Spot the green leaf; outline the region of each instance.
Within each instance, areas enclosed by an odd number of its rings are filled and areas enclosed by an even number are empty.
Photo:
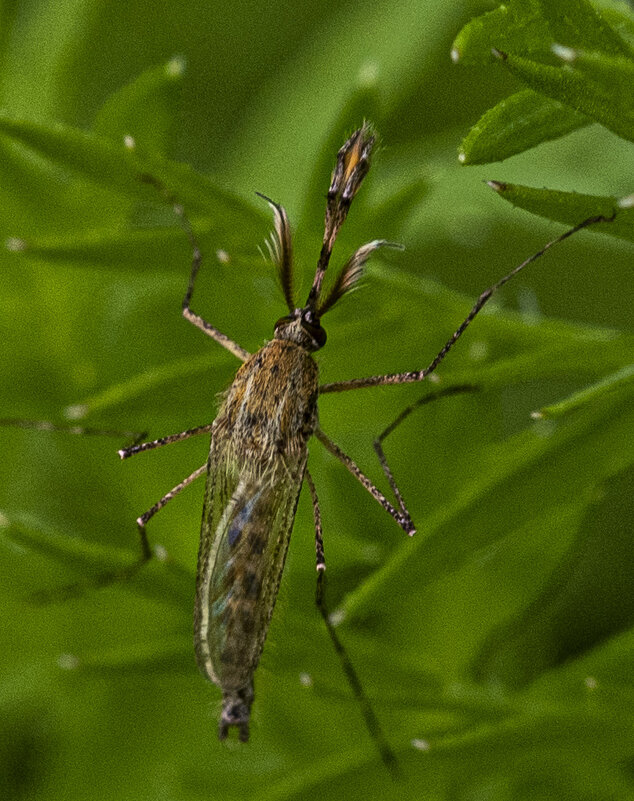
[[[55,582],[44,588],[38,583],[30,586],[27,596],[39,605],[50,605],[84,597],[103,589],[100,585],[101,577],[116,573],[124,573],[138,560],[138,555],[97,544],[90,541],[58,532],[30,518],[9,512],[2,513],[1,533],[3,538],[32,553],[40,555],[64,568],[55,572]],[[115,582],[110,586],[130,589],[144,596],[180,607],[187,601],[191,587],[191,573],[168,559],[163,565],[157,560],[153,560],[134,579]]]
[[[634,141],[634,97],[631,88],[634,77],[634,61],[593,53],[585,56],[583,69],[574,69],[575,54],[570,57],[573,61],[573,67],[565,66],[560,68],[540,63],[499,51],[499,56],[509,71],[527,83],[530,87],[591,117],[624,138]]]
[[[0,117],[0,139],[17,144],[39,159],[44,159],[67,174],[65,178],[78,178],[95,184],[102,189],[121,193],[128,199],[161,200],[161,196],[154,187],[148,187],[142,179],[147,174],[161,181],[173,195],[190,210],[201,209],[213,217],[216,234],[221,238],[229,236],[234,240],[238,230],[240,238],[252,236],[251,242],[261,233],[264,216],[208,178],[196,172],[187,165],[167,161],[136,149],[114,144],[107,138],[58,124],[46,124],[15,120],[5,115]]]
[[[543,142],[557,138],[589,124],[591,120],[586,116],[577,112],[560,102],[546,97],[531,89],[525,89],[502,100],[495,106],[487,111],[472,128],[461,144],[459,150],[459,161],[466,165],[480,164],[499,161],[529,149]]]
[[[171,228],[135,229],[114,231],[110,229],[88,231],[71,236],[36,238],[27,240],[15,238],[7,243],[7,248],[16,254],[48,262],[94,269],[106,269],[134,273],[160,270],[175,271],[184,276],[190,260],[190,249],[183,231],[175,225]],[[193,218],[191,222],[196,235],[204,249],[205,261],[224,263],[235,262],[242,266],[261,270],[265,265],[263,258],[256,252],[257,241],[244,241],[239,231],[219,230],[216,220]],[[206,247],[207,243],[216,242],[220,239],[227,249],[218,248],[214,253],[212,246]]]
[[[512,0],[498,8],[474,18],[463,27],[453,42],[451,52],[453,61],[466,65],[489,63],[493,61],[492,48],[525,55],[547,55],[552,39],[548,24],[544,18],[539,0]]]
[[[109,138],[118,144],[123,144],[125,137],[132,137],[139,148],[166,156],[171,148],[175,118],[175,110],[180,93],[182,77],[185,69],[185,61],[178,56],[160,67],[151,68],[143,73],[131,83],[111,95],[96,116],[93,128],[96,133]]]
[[[634,578],[634,540],[631,535],[631,521],[634,515],[634,469],[630,466],[599,489],[580,524],[577,537],[543,589],[521,615],[493,632],[476,658],[475,671],[479,681],[522,686],[570,658],[570,653],[578,657],[613,635],[632,628],[634,624],[634,597],[630,591]],[[613,578],[606,584],[601,577],[607,574]],[[622,502],[625,497],[627,506],[624,512]]]
[[[587,506],[597,482],[607,481],[630,465],[634,457],[629,430],[633,423],[630,397],[604,396],[590,407],[553,428],[538,421],[535,427],[490,448],[470,479],[452,501],[427,518],[413,539],[399,548],[371,577],[346,597],[342,609],[345,620],[363,615],[372,607],[376,597],[389,598],[412,569],[416,571],[421,582],[429,583],[448,573],[454,572],[460,565],[484,552],[501,537],[527,535],[538,528],[542,531],[561,529],[567,517],[573,531],[579,520],[579,513]],[[497,528],[492,518],[487,526],[478,511],[485,496],[489,501],[481,508],[495,506],[495,497],[503,502],[508,512],[504,528]],[[555,495],[541,496],[551,470],[565,480]],[[598,461],[597,444],[610,441],[610,447]],[[525,498],[519,507],[513,499],[517,492]],[[465,527],[464,519],[479,520],[479,524]]]
[[[490,180],[489,185],[502,197],[517,207],[521,208],[543,217],[573,226],[592,216],[614,217],[613,221],[594,224],[590,230],[634,242],[634,208],[620,208],[617,200],[612,198],[536,188]]]
[[[599,51],[605,54],[630,57],[634,54],[628,45],[603,18],[602,13],[587,0],[538,0],[541,13],[547,22],[554,41],[570,47]]]
[[[607,54],[631,57],[632,51],[628,44],[622,39],[587,0],[512,0],[505,4],[472,20],[463,27],[452,45],[452,59],[463,64],[490,63],[492,49],[527,58],[548,58],[553,44],[558,43],[571,47],[600,51]]]
[[[629,365],[624,368],[558,402],[542,408],[532,414],[535,419],[553,418],[568,414],[585,405],[594,402],[604,394],[631,391],[634,380],[634,365]]]

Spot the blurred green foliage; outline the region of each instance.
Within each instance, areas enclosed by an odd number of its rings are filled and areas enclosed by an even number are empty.
[[[330,314],[327,346],[318,358],[324,382],[425,366],[469,311],[474,296],[563,230],[587,215],[616,213],[615,221],[579,234],[522,273],[476,321],[438,372],[444,384],[474,382],[480,391],[421,407],[385,444],[388,457],[419,530],[410,541],[318,442],[311,446],[311,466],[322,504],[331,605],[346,612],[339,630],[402,766],[402,780],[395,785],[378,759],[314,606],[314,553],[310,501],[302,494],[281,594],[257,677],[252,740],[247,746],[216,741],[218,692],[197,675],[191,645],[191,615],[202,484],[187,490],[151,523],[150,538],[168,551],[133,580],[56,605],[34,606],[33,595],[131,563],[137,546],[135,518],[206,459],[206,443],[190,441],[119,463],[116,440],[2,428],[0,563],[1,589],[0,794],[7,799],[491,799],[634,799],[634,697],[632,324],[632,208],[615,200],[632,195],[632,13],[625,2],[514,0],[499,8],[476,2],[253,3],[111,4],[94,0],[14,1],[4,3],[0,31],[0,233],[9,246],[2,255],[0,416],[59,420],[80,409],[88,425],[149,431],[151,438],[210,421],[236,361],[180,318],[180,306],[189,267],[190,249],[167,204],[138,175],[158,176],[190,212],[206,258],[194,308],[251,351],[267,338],[285,307],[271,268],[258,253],[271,225],[269,211],[252,194],[258,189],[285,205],[295,229],[296,262],[306,292],[320,244],[323,202],[335,151],[364,116],[376,124],[383,144],[334,252],[335,266],[363,241],[380,237],[404,242],[407,251],[377,254],[362,288]],[[409,385],[324,397],[320,405],[321,426],[381,485],[371,439],[428,388]],[[504,203],[480,179],[495,179],[502,196],[546,221]]]

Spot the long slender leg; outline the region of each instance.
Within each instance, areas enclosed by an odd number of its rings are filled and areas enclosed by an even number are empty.
[[[205,463],[161,498],[161,499],[136,520],[138,526],[141,543],[142,554],[140,559],[136,566],[132,566],[133,573],[151,558],[152,554],[145,527],[148,521],[181,491],[206,472],[207,468],[207,464]]]
[[[136,520],[137,524],[141,548],[141,554],[135,562],[120,570],[103,573],[90,582],[76,582],[56,589],[42,591],[35,594],[34,598],[37,602],[47,604],[68,600],[75,597],[80,597],[91,589],[97,589],[131,579],[152,557],[152,552],[145,527],[148,521],[174,497],[186,487],[206,472],[207,466],[206,464],[199,468],[172,489],[147,511]]]
[[[305,470],[305,477],[310,491],[313,507],[315,530],[316,571],[320,572],[326,569],[322,530],[321,516],[318,499],[315,486],[311,475],[308,469]]]
[[[138,453],[153,449],[184,440],[197,435],[210,432],[214,423],[207,424],[175,434],[160,438],[153,441],[141,443],[136,443],[126,448],[118,450],[118,454],[122,460],[130,457]]]
[[[395,520],[402,529],[410,536],[415,534],[416,530],[409,513],[399,495],[399,504],[402,508],[398,511],[388,500],[385,496],[360,469],[353,460],[344,453],[321,429],[317,428],[314,434],[332,454],[337,457],[375,499]]]
[[[379,461],[397,501],[402,514],[407,515],[408,513],[400,492],[386,458],[382,445],[384,439],[396,429],[409,415],[419,407],[440,398],[457,394],[476,391],[477,387],[470,385],[456,385],[424,396],[403,410],[395,419],[374,441],[373,445]]]
[[[147,434],[147,432],[136,432],[80,426],[73,423],[63,424],[57,424],[49,421],[31,420],[19,418],[0,418],[0,426],[39,430],[44,431],[63,432],[75,435],[95,436],[122,437],[133,439],[133,446],[137,445]]]
[[[325,568],[321,516],[316,488],[310,474],[307,470],[305,475],[312,499],[314,515],[316,554],[317,581],[315,598],[317,607],[324,622],[347,679],[361,709],[368,730],[379,751],[382,760],[386,766],[393,774],[397,774],[398,763],[395,756],[382,730],[377,717],[364,690],[357,673],[339,637],[331,620],[325,598]]]
[[[229,351],[239,359],[244,362],[251,354],[190,309],[190,305],[196,278],[202,262],[202,254],[190,221],[185,212],[183,206],[178,203],[170,192],[158,179],[148,174],[143,174],[140,178],[145,182],[153,185],[171,202],[174,210],[188,239],[192,249],[192,266],[187,290],[182,305],[182,313],[185,318]]]
[[[383,385],[410,383],[421,381],[434,371],[442,361],[492,295],[525,267],[547,252],[552,247],[583,229],[595,223],[612,221],[615,217],[593,216],[576,225],[545,245],[542,249],[524,261],[482,293],[465,319],[427,367],[422,370],[354,379],[341,382],[335,382],[322,385],[319,389],[320,394],[331,392],[338,392]]]

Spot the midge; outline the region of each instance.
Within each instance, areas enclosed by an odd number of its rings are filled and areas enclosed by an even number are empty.
[[[482,293],[472,310],[428,366],[417,371],[353,379],[319,386],[318,367],[312,355],[327,343],[321,318],[359,281],[366,261],[375,250],[390,243],[376,239],[360,247],[345,263],[326,292],[322,286],[336,236],[369,169],[376,134],[366,122],[340,148],[327,196],[323,242],[314,277],[305,305],[297,307],[293,287],[293,263],[290,228],[285,209],[266,197],[274,213],[275,229],[270,246],[289,312],[275,323],[273,339],[252,355],[193,311],[190,304],[202,257],[190,224],[180,205],[174,205],[194,250],[190,278],[183,304],[183,316],[243,362],[223,399],[216,419],[211,424],[119,451],[121,458],[210,431],[211,441],[208,461],[168,493],[137,520],[143,553],[134,570],[152,557],[145,527],[150,518],[172,498],[201,475],[207,474],[197,572],[194,629],[196,659],[203,674],[223,691],[219,735],[222,740],[234,726],[241,741],[248,740],[250,712],[254,697],[253,681],[276,600],[302,483],[307,483],[314,511],[317,582],[316,602],[364,714],[365,720],[386,764],[393,765],[394,757],[330,620],[324,600],[324,554],[320,508],[315,486],[307,466],[308,442],[313,434],[358,480],[409,536],[415,533],[415,527],[384,456],[382,441],[415,407],[434,398],[472,389],[457,385],[427,396],[408,408],[375,440],[375,451],[395,498],[393,504],[319,427],[317,405],[319,395],[382,385],[418,382],[433,372],[494,292],[548,248],[601,218],[590,218],[558,237]]]

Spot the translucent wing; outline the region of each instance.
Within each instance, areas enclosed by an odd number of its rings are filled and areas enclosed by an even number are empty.
[[[210,470],[206,489],[198,567],[195,618],[195,642],[197,658],[201,670],[227,693],[249,686],[260,656],[275,602],[287,551],[307,455],[305,449],[291,465],[281,459],[260,473],[251,469],[238,469],[225,450],[212,447]]]

